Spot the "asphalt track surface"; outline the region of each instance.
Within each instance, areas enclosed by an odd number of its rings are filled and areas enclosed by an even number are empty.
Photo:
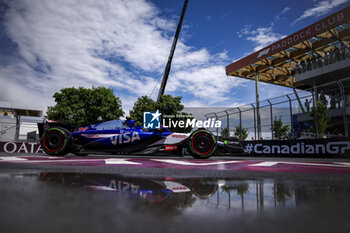
[[[72,156],[58,157],[51,157],[43,155],[19,155],[0,154],[0,220],[1,232],[259,232],[350,232],[350,160],[344,159],[276,158],[229,157],[215,157],[205,160],[201,160],[185,157],[106,156],[98,155],[83,157]],[[169,184],[173,185],[173,192],[169,192]]]

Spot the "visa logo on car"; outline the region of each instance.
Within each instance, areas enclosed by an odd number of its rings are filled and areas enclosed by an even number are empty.
[[[126,132],[126,133],[114,136],[110,138],[112,144],[114,145],[121,144],[125,144],[140,140],[140,137],[138,132]]]

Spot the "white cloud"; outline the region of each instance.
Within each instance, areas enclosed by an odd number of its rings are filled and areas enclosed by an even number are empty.
[[[49,98],[53,93],[61,88],[71,86],[81,86],[90,87],[94,85],[104,85],[119,89],[125,89],[135,94],[147,94],[145,90],[155,85],[155,81],[151,78],[140,76],[136,77],[134,73],[126,70],[122,65],[111,60],[118,59],[144,71],[159,69],[163,64],[167,56],[165,48],[169,45],[170,41],[161,35],[162,31],[172,28],[171,24],[158,17],[156,9],[151,5],[143,1],[137,0],[113,2],[109,1],[90,3],[83,1],[74,1],[68,0],[59,2],[59,8],[56,2],[50,1],[18,1],[10,2],[10,8],[7,13],[6,28],[9,36],[18,47],[18,57],[14,58],[10,64],[1,68],[0,81],[6,85],[11,82],[13,87],[17,84],[18,88],[27,88],[26,95],[11,89],[7,95],[0,93],[0,98],[18,101],[22,100],[32,100],[39,90],[44,98]]]
[[[257,51],[285,37],[285,35],[281,35],[280,33],[273,32],[273,24],[269,27],[260,27],[256,29],[252,29],[252,25],[246,25],[239,33],[238,31],[238,35],[240,38],[245,37],[245,39],[254,43],[255,47],[254,46],[254,51]]]
[[[167,87],[169,92],[173,92],[177,90],[184,94],[190,94],[201,101],[200,103],[204,103],[208,106],[225,102],[225,105],[229,105],[232,92],[232,88],[242,85],[246,82],[246,80],[235,78],[230,78],[225,76],[225,67],[220,65],[211,65],[200,68],[195,67],[195,68],[185,70],[177,72],[173,75],[172,79],[170,79]],[[204,106],[199,104],[199,102],[195,105]],[[193,104],[197,102],[192,101]]]
[[[311,17],[318,17],[326,14],[329,12],[334,8],[339,6],[349,1],[350,0],[324,0],[320,1],[315,1],[315,6],[304,11],[302,15],[293,22],[292,25],[306,18]]]
[[[292,8],[289,7],[285,7],[281,12],[281,14],[285,14],[287,12]]]
[[[291,8],[289,7],[285,7],[280,13],[275,16],[275,21],[276,21],[280,20],[281,16],[287,12],[291,10]]]
[[[182,103],[184,106],[191,107],[206,107],[208,106],[206,102],[205,101],[195,100],[191,100],[187,101],[183,101]]]
[[[284,87],[275,85],[268,84],[266,83],[260,82],[259,86],[259,90],[260,100],[261,101],[265,100],[282,96],[293,93],[293,89],[288,87]]]
[[[7,88],[0,93],[0,100],[4,100],[24,102],[35,102],[43,108],[53,103],[52,95],[61,88],[75,86],[88,87],[102,85],[113,88],[116,94],[121,97],[123,105],[129,110],[138,96],[150,94],[164,70],[171,45],[173,33],[176,27],[177,20],[170,20],[160,17],[159,11],[150,1],[140,0],[106,0],[96,1],[74,0],[50,1],[41,0],[33,1],[18,0],[8,1],[9,9],[6,13],[5,20],[6,33],[17,46],[18,50],[16,56],[8,57],[8,64],[0,64],[0,85]],[[205,48],[199,49],[186,45],[186,41],[180,39],[176,51],[172,68],[172,88],[169,83],[167,91],[188,93],[202,101],[207,98],[206,93],[212,96],[219,95],[216,101],[225,100],[224,96],[230,92],[228,88],[234,86],[232,80],[226,77],[222,63],[227,60],[226,51],[216,54],[210,54]],[[192,85],[183,91],[181,81]],[[206,85],[206,81],[213,84]]]

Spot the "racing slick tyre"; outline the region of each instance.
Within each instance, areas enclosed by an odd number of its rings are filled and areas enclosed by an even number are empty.
[[[59,127],[49,128],[46,132],[43,133],[41,140],[41,145],[42,149],[46,154],[56,156],[62,156],[68,153],[71,147],[72,140],[72,136],[70,132],[66,129]]]
[[[216,150],[217,146],[216,140],[215,138],[209,131],[201,129],[194,132],[190,135],[187,141],[187,145],[189,153],[194,157],[197,158],[204,159],[208,158],[214,154]]]

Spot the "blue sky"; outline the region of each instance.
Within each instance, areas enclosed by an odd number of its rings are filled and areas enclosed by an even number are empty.
[[[20,102],[46,110],[47,106],[55,104],[51,95],[62,88],[74,86],[92,87],[101,85],[112,88],[116,96],[120,97],[124,111],[128,111],[139,96],[148,95],[155,99],[159,89],[159,80],[163,74],[180,13],[183,5],[183,0],[61,0],[57,1],[35,0],[0,0],[0,101]],[[189,0],[188,6],[165,93],[177,96],[183,96],[183,103],[186,107],[223,106],[237,106],[255,101],[254,82],[225,76],[225,66],[247,55],[303,28],[324,17],[349,5],[349,0],[297,0],[291,1],[269,0],[264,1],[252,0],[239,1],[227,0]],[[260,91],[261,100],[291,92],[291,89],[262,84]]]

